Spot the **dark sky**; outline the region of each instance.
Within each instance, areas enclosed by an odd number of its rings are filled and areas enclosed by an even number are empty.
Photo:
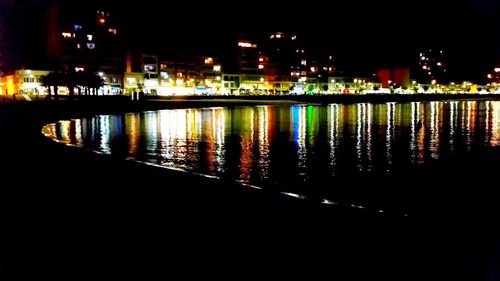
[[[142,8],[133,7],[123,9],[123,14],[129,16],[140,23],[131,25],[144,37],[140,40],[146,40],[173,50],[185,50],[190,49],[213,52],[223,52],[225,45],[239,34],[260,34],[280,30],[298,31],[306,41],[309,51],[323,53],[333,53],[342,68],[351,69],[371,69],[375,67],[387,65],[406,65],[416,50],[423,47],[442,48],[449,51],[452,65],[459,76],[469,76],[489,68],[500,59],[497,54],[500,25],[494,20],[500,16],[498,0],[460,0],[456,1],[428,0],[408,0],[396,2],[387,0],[371,1],[351,0],[347,1],[309,0],[296,5],[286,1],[263,0],[230,2],[224,6],[229,10],[223,11],[222,6],[210,1],[203,3],[183,2],[162,7],[149,0],[143,0]],[[152,35],[161,35],[163,43]]]
[[[297,31],[304,40],[310,52],[321,54],[333,53],[340,68],[370,70],[381,66],[404,65],[414,58],[415,50],[424,47],[446,49],[451,56],[450,63],[458,76],[468,77],[491,68],[496,62],[500,62],[499,52],[500,26],[494,19],[500,18],[499,5],[500,0],[460,0],[456,1],[440,0],[408,0],[396,2],[387,0],[371,1],[351,0],[347,1],[331,0],[310,0],[294,3],[287,1],[264,0],[230,1],[170,1],[144,0],[127,3],[121,0],[102,0],[97,2],[113,6],[117,11],[123,24],[123,30],[128,30],[133,44],[147,46],[153,46],[165,52],[188,52],[223,56],[229,46],[234,43],[239,34],[246,34],[258,36],[273,31]],[[2,14],[9,14],[8,10],[23,3],[29,6],[47,2],[51,0],[0,0]]]

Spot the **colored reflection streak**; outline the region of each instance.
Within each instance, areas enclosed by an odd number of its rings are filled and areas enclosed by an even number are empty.
[[[385,148],[386,148],[386,172],[390,172],[392,168],[393,162],[393,145],[395,129],[394,124],[395,107],[395,103],[387,103],[386,108],[387,106],[386,113],[387,118],[386,123]]]
[[[258,126],[259,150],[258,148],[259,153],[259,157],[258,161],[259,167],[259,171],[261,179],[265,179],[268,178],[268,174],[270,163],[270,149],[269,138],[270,118],[269,114],[270,108],[268,107],[258,107]]]
[[[490,133],[488,134],[492,137],[490,137],[489,145],[492,146],[499,146],[500,144],[500,101],[491,101],[493,102],[489,102],[491,121],[490,120],[491,128]]]
[[[363,103],[361,104],[357,104],[356,113],[357,111],[356,126],[356,147],[357,163],[357,167],[359,171],[370,171],[372,167],[371,166],[372,153],[371,150],[372,126],[371,122],[372,116],[372,105]]]
[[[429,147],[430,155],[433,159],[437,159],[439,156],[439,151],[440,143],[439,144],[440,135],[439,137],[440,131],[440,126],[441,122],[440,117],[440,105],[443,103],[435,102],[430,102],[430,126],[429,131],[430,129],[430,134]]]
[[[305,171],[307,167],[307,162],[306,133],[306,106],[292,106],[291,110],[292,110],[293,137],[296,147],[296,151],[298,159],[297,168],[298,166],[299,175],[305,175]]]
[[[337,161],[337,156],[339,148],[339,119],[341,114],[339,111],[342,107],[337,104],[333,104],[328,107],[328,125],[330,152],[330,156],[329,154],[330,161],[329,163],[331,171],[331,176],[335,176]]]
[[[253,143],[254,137],[254,109],[247,109],[243,110],[238,110],[238,120],[237,124],[241,127],[240,140],[240,148],[241,150],[239,164],[239,180],[248,183],[250,182],[251,175],[253,162],[253,151],[254,147]]]

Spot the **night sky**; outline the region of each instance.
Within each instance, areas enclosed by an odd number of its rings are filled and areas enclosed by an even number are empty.
[[[242,34],[254,37],[274,31],[296,31],[304,40],[308,51],[320,54],[334,54],[339,69],[369,71],[379,67],[405,65],[415,59],[418,48],[441,48],[447,50],[450,55],[450,69],[457,78],[474,78],[488,70],[500,60],[499,44],[500,40],[500,25],[494,23],[500,14],[498,0],[463,0],[453,1],[453,7],[444,1],[416,0],[401,1],[397,5],[388,0],[370,1],[353,0],[341,1],[307,0],[300,4],[292,4],[288,1],[266,1],[262,0],[230,2],[196,1],[165,1],[143,0],[132,6],[117,0],[103,0],[98,2],[112,6],[131,40],[131,44],[157,48],[165,52],[183,52],[223,56],[228,47]],[[42,0],[0,0],[2,13],[9,14],[8,10],[23,2],[32,5],[49,2]]]

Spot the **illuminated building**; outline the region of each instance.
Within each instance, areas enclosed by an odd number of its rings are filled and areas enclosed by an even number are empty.
[[[422,83],[431,83],[432,80],[435,80],[439,83],[443,83],[447,81],[448,64],[446,54],[443,49],[422,49],[418,54],[417,63],[412,70],[412,78]]]
[[[2,92],[1,95],[11,95],[19,93],[24,94],[28,94],[41,95],[46,93],[46,89],[41,85],[40,81],[40,77],[49,73],[49,71],[39,70],[18,70],[10,74],[3,76],[0,80],[1,85],[4,85],[0,88]]]
[[[46,21],[47,31],[46,29],[47,56],[49,60],[50,69],[72,70],[76,68],[82,69],[87,72],[122,73],[124,53],[122,47],[120,32],[113,18],[113,14],[108,10],[97,8],[93,5],[73,4],[54,4],[48,9]]]
[[[382,69],[377,71],[377,75],[382,85],[382,87],[386,88],[393,87],[393,88],[400,87],[408,87],[410,84],[410,68],[395,68],[393,69]]]
[[[306,76],[308,64],[308,60],[306,58],[305,49],[301,46],[299,38],[295,33],[274,32],[266,39],[262,45],[264,54],[269,57],[269,67],[266,73],[267,79],[276,93],[288,93],[292,87],[293,83],[299,81],[301,77]]]
[[[265,73],[265,69],[263,67],[262,61],[259,61],[259,58],[262,58],[262,54],[259,50],[254,42],[249,40],[240,40],[237,44],[238,48],[237,55],[238,68],[241,79],[240,89],[240,93],[244,94],[247,93],[262,93],[267,92]]]
[[[204,94],[213,94],[219,92],[221,88],[221,79],[222,67],[220,63],[219,58],[211,56],[167,56],[138,53],[134,54],[130,52],[127,56],[126,63],[126,69],[124,83],[124,89],[125,93],[130,93],[136,91],[143,91],[152,95],[181,95]]]

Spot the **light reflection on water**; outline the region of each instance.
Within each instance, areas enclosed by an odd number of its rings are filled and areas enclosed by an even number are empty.
[[[327,106],[307,105],[164,110],[116,115],[104,115],[88,118],[63,121],[44,127],[44,133],[59,141],[122,157],[234,180],[259,186],[286,185],[291,183],[326,182],[330,179],[360,175],[382,175],[454,153],[470,151],[474,147],[500,146],[500,101],[450,101],[446,102],[425,102],[373,104],[364,103],[349,105],[332,104]]]

